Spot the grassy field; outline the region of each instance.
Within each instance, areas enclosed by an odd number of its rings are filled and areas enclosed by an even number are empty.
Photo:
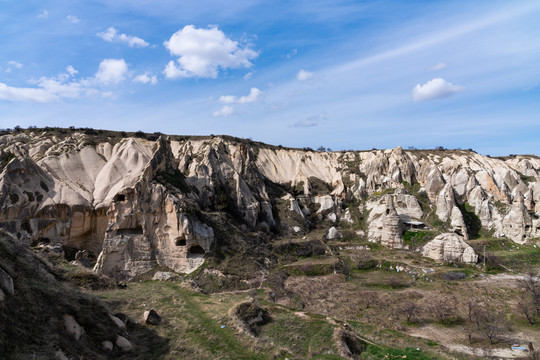
[[[156,354],[146,354],[148,358],[171,359],[185,358],[210,359],[284,359],[288,358],[341,359],[333,336],[336,329],[343,326],[344,321],[309,312],[304,312],[269,301],[265,290],[232,292],[217,294],[203,294],[188,288],[181,282],[144,281],[130,284],[127,289],[97,292],[97,295],[114,306],[115,310],[124,312],[132,319],[142,321],[142,313],[151,308],[156,309],[164,319],[163,324],[151,328],[160,336],[171,340],[166,345],[169,353],[162,355],[161,349],[156,349]],[[240,332],[228,315],[229,309],[242,300],[254,300],[270,312],[272,320],[262,326],[258,337],[252,337]],[[421,343],[422,349],[394,347],[373,342],[366,336],[366,350],[356,358],[363,359],[381,359],[386,355],[422,359],[438,359],[436,353],[432,352],[427,345]],[[349,327],[360,333],[378,334],[376,327],[372,327],[354,321]],[[409,340],[402,343],[412,345],[424,342]]]

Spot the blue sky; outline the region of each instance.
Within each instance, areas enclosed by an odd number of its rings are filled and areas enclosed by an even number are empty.
[[[179,134],[227,134],[292,147],[329,147],[335,150],[406,147],[429,148],[472,148],[483,154],[540,153],[540,1],[349,1],[345,0],[321,1],[218,1],[126,0],[64,1],[0,0],[0,128],[39,126],[69,126]]]

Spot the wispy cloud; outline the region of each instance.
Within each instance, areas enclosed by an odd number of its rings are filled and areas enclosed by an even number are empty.
[[[286,56],[285,54],[285,58],[289,59],[295,56],[298,52],[299,51],[296,48],[292,49]]]
[[[466,22],[461,23],[457,25],[411,41],[403,45],[399,45],[394,48],[368,56],[340,65],[336,66],[334,70],[341,72],[349,72],[360,66],[379,62],[410,54],[448,41],[489,27],[532,12],[538,11],[540,7],[538,3],[528,3],[522,6],[517,6],[500,11]]]
[[[233,95],[226,95],[219,97],[219,101],[226,104],[240,103],[238,104],[247,103],[252,103],[258,101],[258,100],[262,94],[262,91],[257,88],[251,88],[249,94],[245,96],[238,97]]]
[[[8,85],[4,83],[0,83],[0,100],[16,102],[38,102],[42,103],[55,102],[65,99],[73,99],[78,98],[84,95],[99,94],[98,88],[102,86],[113,85],[117,84],[125,80],[128,74],[128,66],[124,59],[105,59],[99,65],[98,70],[94,76],[81,79],[73,79],[78,72],[72,65],[68,66],[65,72],[53,77],[42,77],[37,80],[29,81],[36,87],[16,87]],[[114,94],[110,91],[105,91],[101,93],[104,97],[109,93]]]
[[[12,60],[8,61],[8,63],[9,65],[14,67],[18,69],[24,68],[23,67],[24,65],[19,62]]]
[[[49,12],[48,14],[48,10],[42,10],[42,12],[36,17],[43,19],[44,19],[48,18]]]
[[[80,22],[80,20],[77,16],[73,15],[68,15],[66,18],[66,19],[69,23],[76,24]]]
[[[429,69],[433,71],[440,70],[444,69],[448,67],[448,64],[444,62],[439,62]]]
[[[133,79],[134,82],[138,82],[140,83],[147,84],[149,83],[153,85],[157,84],[158,81],[156,76],[154,75],[150,75],[147,73],[146,73],[135,76]]]
[[[301,69],[297,74],[296,78],[297,78],[298,81],[304,81],[312,79],[314,77],[314,73],[303,69]]]
[[[97,36],[108,42],[119,42],[124,43],[131,47],[145,47],[149,46],[149,43],[139,37],[123,34],[119,34],[117,30],[113,27],[109,27],[108,29],[103,32],[97,33]]]
[[[313,127],[318,126],[320,121],[323,121],[327,119],[327,117],[325,113],[321,113],[318,115],[310,116],[303,120],[298,121],[295,123],[290,126],[292,127]]]
[[[4,100],[16,102],[41,102],[41,103],[58,101],[62,98],[78,98],[83,88],[80,82],[72,81],[68,81],[70,77],[70,73],[63,73],[51,78],[43,77],[33,82],[38,86],[36,87],[14,87],[0,82],[0,100]]]
[[[226,117],[234,114],[235,112],[234,108],[232,106],[226,105],[223,108],[213,113],[212,116],[217,117]]]

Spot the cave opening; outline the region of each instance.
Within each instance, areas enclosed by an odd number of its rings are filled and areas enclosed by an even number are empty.
[[[194,245],[189,248],[188,255],[203,255],[205,254],[205,250],[199,245]]]

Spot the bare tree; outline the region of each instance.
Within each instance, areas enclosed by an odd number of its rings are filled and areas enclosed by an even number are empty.
[[[495,343],[504,335],[509,331],[509,327],[507,322],[503,313],[499,312],[492,308],[484,308],[478,310],[477,317],[477,323],[479,332],[490,341],[491,345]]]
[[[530,271],[519,281],[519,284],[527,295],[530,296],[532,302],[536,311],[536,315],[540,315],[540,272]]]
[[[375,292],[371,291],[365,291],[360,294],[360,295],[364,300],[366,310],[367,309],[368,309],[379,303],[380,301],[379,295]]]
[[[475,297],[472,297],[468,299],[467,304],[467,320],[471,323],[472,323],[476,324],[477,320],[478,307],[479,299]]]
[[[456,300],[455,296],[449,296],[442,295],[430,304],[429,309],[432,315],[439,320],[442,325],[443,325],[451,318],[455,316],[457,311]]]
[[[418,315],[420,315],[422,309],[421,308],[417,302],[412,301],[408,301],[400,306],[400,310],[406,317],[406,318],[407,323],[411,323],[411,319],[418,317]]]
[[[518,311],[522,313],[527,319],[530,325],[534,325],[535,323],[535,309],[533,305],[529,300],[530,299],[521,299],[518,303],[516,307]]]

